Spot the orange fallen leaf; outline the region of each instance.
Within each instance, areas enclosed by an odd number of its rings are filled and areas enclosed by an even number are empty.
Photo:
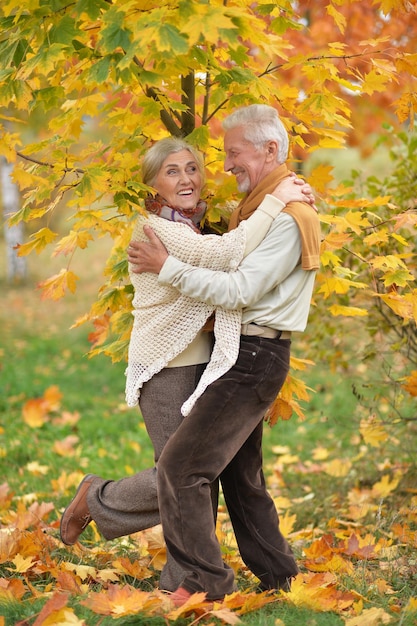
[[[20,578],[7,578],[9,579],[0,578],[0,599],[8,600],[12,601],[19,600],[24,596],[27,590],[23,582]]]
[[[55,592],[47,601],[43,607],[35,621],[34,620],[33,626],[44,626],[46,618],[50,616],[53,613],[60,610],[67,605],[68,599],[68,594],[61,592]]]
[[[154,594],[137,589],[128,585],[110,585],[108,589],[95,593],[91,593],[87,599],[79,602],[97,614],[106,615],[110,615],[114,617],[119,617],[136,614],[140,612],[145,612],[160,605],[160,601]]]
[[[57,411],[60,407],[60,402],[63,396],[62,392],[58,389],[60,388],[56,385],[52,385],[46,389],[43,395],[43,398],[47,406],[49,411]]]
[[[70,435],[64,439],[60,441],[56,441],[53,446],[53,450],[59,455],[65,457],[70,457],[75,456],[76,452],[75,447],[79,442],[79,438],[74,435]]]
[[[33,399],[29,399],[23,406],[22,414],[23,416],[23,420],[26,424],[32,428],[38,428],[42,427],[47,420],[48,408],[43,398],[35,398]]]

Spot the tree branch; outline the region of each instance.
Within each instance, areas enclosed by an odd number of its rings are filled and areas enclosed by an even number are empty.
[[[52,169],[53,169],[57,166],[56,165],[46,162],[41,161],[32,157],[30,157],[16,150],[16,154],[21,158],[25,160],[36,164],[42,166],[48,167]],[[73,168],[65,167],[61,169],[66,173],[73,172],[81,174],[85,174],[85,170],[80,168]]]
[[[194,72],[191,72],[187,75],[181,77],[181,84],[182,90],[181,101],[188,109],[182,113],[182,129],[185,136],[189,135],[195,128],[195,79]]]
[[[163,107],[160,111],[160,117],[162,122],[171,135],[179,137],[183,136],[183,132],[181,128],[176,124],[174,119],[175,113],[171,109],[169,113],[165,108],[160,99],[157,91],[153,87],[146,86],[145,91],[146,95],[154,100],[159,103]],[[135,55],[132,60],[137,66],[143,69],[143,65],[139,59]],[[176,118],[180,121],[179,117]]]

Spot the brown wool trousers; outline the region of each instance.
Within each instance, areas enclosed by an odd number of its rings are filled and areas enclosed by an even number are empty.
[[[280,531],[278,517],[273,501],[266,489],[262,466],[262,440],[263,416],[283,384],[289,369],[290,341],[242,336],[238,361],[227,373],[209,386],[165,446],[158,463],[158,489],[161,520],[168,549],[178,565],[187,573],[182,584],[189,592],[205,591],[208,599],[218,599],[234,591],[234,574],[232,569],[223,562],[211,510],[210,485],[220,477],[226,504],[233,526],[242,559],[260,581],[261,589],[285,587],[286,581],[299,572],[290,547]]]
[[[102,535],[108,540],[134,533],[154,526],[160,523],[157,489],[157,473],[156,466],[163,449],[171,435],[177,430],[183,419],[180,409],[184,401],[192,394],[205,366],[199,365],[164,369],[143,386],[140,397],[140,409],[150,438],[154,448],[155,466],[120,480],[106,480],[97,476],[88,492],[87,501],[91,515]],[[161,573],[160,588],[173,592],[180,585],[186,574],[183,568],[176,564],[168,552],[166,565]],[[209,514],[213,517],[213,508],[217,509],[218,490],[216,482],[213,486],[213,504]]]

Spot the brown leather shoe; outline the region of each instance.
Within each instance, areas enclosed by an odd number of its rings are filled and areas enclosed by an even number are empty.
[[[87,494],[90,487],[96,476],[92,474],[87,474],[79,485],[74,497],[63,513],[60,524],[60,537],[62,542],[67,545],[72,545],[76,543],[79,537],[92,520],[88,507],[87,500]]]

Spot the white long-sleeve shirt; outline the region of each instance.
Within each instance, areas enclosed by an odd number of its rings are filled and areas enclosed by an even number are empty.
[[[229,273],[196,267],[169,256],[159,274],[158,281],[162,284],[173,286],[185,295],[214,306],[229,309],[242,308],[242,323],[253,323],[279,330],[303,331],[306,327],[316,272],[303,270],[300,263],[301,251],[301,240],[299,230],[293,218],[287,214],[281,212],[271,225],[267,234],[259,246],[244,259],[236,270]]]

